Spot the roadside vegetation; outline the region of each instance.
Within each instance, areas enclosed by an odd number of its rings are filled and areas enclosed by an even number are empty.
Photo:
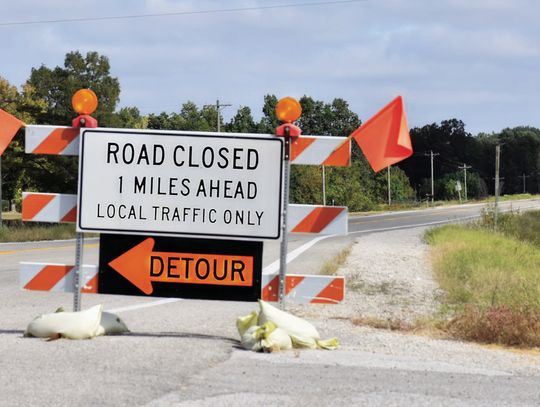
[[[451,317],[438,325],[454,337],[488,343],[495,343],[514,346],[540,346],[540,211],[523,213],[499,214],[497,231],[494,231],[493,214],[488,210],[477,224],[469,225],[449,225],[430,230],[426,234],[426,240],[433,246],[432,259],[435,276],[440,286],[446,293],[442,314]]]
[[[28,224],[24,224],[20,222],[4,222],[4,225],[0,229],[0,242],[20,242],[31,241],[54,240],[70,239],[75,237],[75,225],[73,224]]]
[[[325,261],[322,266],[320,270],[319,274],[324,275],[336,275],[338,270],[346,261],[352,250],[352,245],[348,245],[348,246],[342,249],[337,255],[330,259]]]

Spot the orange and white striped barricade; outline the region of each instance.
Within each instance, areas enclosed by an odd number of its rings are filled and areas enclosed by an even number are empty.
[[[75,127],[55,126],[31,125],[27,125],[25,130],[25,152],[32,154],[68,155],[79,155],[79,138],[80,128]]]
[[[286,282],[285,293],[287,302],[296,303],[313,303],[336,304],[343,300],[345,292],[345,282],[344,277],[308,275],[297,275],[291,274],[286,276]],[[21,262],[19,272],[20,288],[25,290],[38,291],[65,292],[73,292],[74,265],[41,263],[33,262]],[[81,293],[99,293],[98,284],[98,265],[83,265],[81,276]],[[272,274],[262,274],[262,283],[261,298],[266,301],[273,302],[278,301],[278,294],[279,276]]]
[[[77,211],[77,195],[71,194],[57,194],[47,193],[23,192],[22,209],[22,221],[44,222],[59,223],[75,223]]]
[[[298,275],[292,274],[287,274],[285,280],[285,301],[295,303],[309,303],[336,304],[340,302],[344,299],[345,291],[345,279],[341,276]],[[262,292],[261,296],[263,300],[275,302],[279,300],[279,275],[275,274],[262,274]]]
[[[306,165],[349,166],[351,158],[351,138],[343,137],[317,136],[301,135],[291,143],[291,164]],[[80,128],[60,126],[26,125],[25,153],[36,154],[67,155],[79,155],[79,138]],[[198,132],[189,132],[193,134]]]
[[[348,233],[348,211],[347,207],[333,206],[326,206],[290,204],[288,218],[288,231],[292,233],[309,233],[331,235],[335,234],[338,235]]]
[[[351,138],[343,137],[315,136],[300,136],[291,141],[291,163],[299,165],[314,165],[337,166],[349,166],[351,158]]]
[[[19,274],[20,288],[28,290],[39,291],[70,292],[74,292],[74,265],[37,263],[35,262],[20,262]],[[81,280],[81,292],[86,293],[98,293],[98,267],[94,265],[82,265]]]

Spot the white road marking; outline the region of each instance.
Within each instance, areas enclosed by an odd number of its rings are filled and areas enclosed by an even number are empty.
[[[158,306],[170,303],[178,302],[184,300],[180,298],[166,298],[155,301],[141,304],[139,304],[107,310],[107,312],[117,313],[120,312],[124,312],[137,310],[150,307]]]

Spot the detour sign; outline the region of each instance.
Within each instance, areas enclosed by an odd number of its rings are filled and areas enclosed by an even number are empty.
[[[254,301],[260,298],[262,260],[262,243],[256,242],[221,241],[212,239],[184,239],[177,238],[106,235],[101,235],[99,291],[114,294],[127,294],[189,298],[228,299]]]

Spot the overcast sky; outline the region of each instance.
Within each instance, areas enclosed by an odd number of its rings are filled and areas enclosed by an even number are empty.
[[[259,119],[264,94],[274,94],[278,97],[307,95],[328,102],[337,97],[347,99],[352,109],[364,121],[399,94],[403,95],[410,128],[452,118],[462,119],[470,133],[490,132],[520,125],[540,126],[540,2],[532,0],[369,0],[337,4],[207,13],[203,11],[264,7],[288,4],[314,3],[321,0],[123,0],[1,0],[0,29],[0,75],[18,87],[28,79],[32,67],[63,65],[65,54],[74,50],[95,51],[110,58],[112,76],[118,77],[121,85],[120,106],[137,106],[144,114],[176,111],[188,99],[200,105],[214,103],[217,98],[233,105],[222,111],[227,120],[242,106],[250,106],[255,117]],[[75,22],[9,25],[28,21],[189,12],[201,13],[156,17]]]

